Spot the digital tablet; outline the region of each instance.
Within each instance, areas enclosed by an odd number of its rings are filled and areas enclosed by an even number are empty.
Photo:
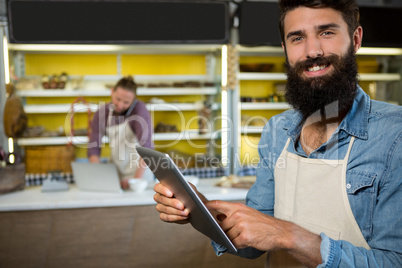
[[[155,176],[161,183],[169,188],[173,192],[175,197],[182,202],[189,211],[189,221],[194,228],[214,241],[224,246],[229,250],[233,252],[237,252],[237,250],[205,205],[190,185],[184,178],[180,171],[169,156],[169,155],[157,151],[142,147],[137,147],[136,149],[141,157],[148,166]]]

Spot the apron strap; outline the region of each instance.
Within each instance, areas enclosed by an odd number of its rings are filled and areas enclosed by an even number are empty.
[[[352,136],[350,141],[349,144],[348,150],[344,159],[346,162],[347,164],[349,157],[350,153],[354,142],[355,141],[355,137],[353,136]]]
[[[114,112],[114,106],[113,104],[109,104],[108,107],[109,109],[107,121],[108,122],[107,124],[107,128],[109,128],[112,124],[111,125],[113,110]]]
[[[286,143],[281,153],[281,155],[285,154],[283,153],[286,152],[289,145],[291,141],[291,140],[292,139],[288,138]]]

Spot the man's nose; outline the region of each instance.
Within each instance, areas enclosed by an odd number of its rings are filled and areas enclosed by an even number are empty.
[[[322,57],[324,53],[322,47],[320,40],[317,38],[308,38],[306,41],[306,58],[313,58]]]

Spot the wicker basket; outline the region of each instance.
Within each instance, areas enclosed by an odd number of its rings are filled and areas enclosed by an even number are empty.
[[[56,170],[67,173],[71,173],[71,163],[74,159],[74,146],[34,146],[26,147],[25,151],[26,173],[47,173]]]

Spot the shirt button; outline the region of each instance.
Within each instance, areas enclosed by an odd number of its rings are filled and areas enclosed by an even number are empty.
[[[346,187],[348,189],[350,189],[351,188],[351,184],[347,184]]]

